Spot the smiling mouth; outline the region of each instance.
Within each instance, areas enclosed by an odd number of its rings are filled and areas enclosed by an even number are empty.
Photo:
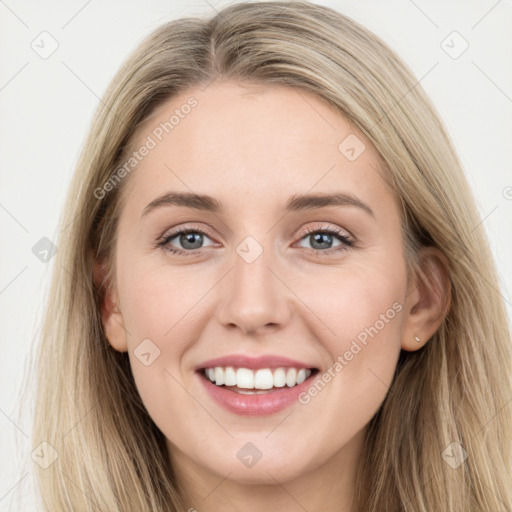
[[[214,385],[236,393],[249,395],[273,393],[285,389],[289,389],[301,384],[306,380],[315,375],[319,370],[315,368],[281,367],[275,368],[262,368],[255,370],[246,368],[226,367],[218,366],[210,368],[204,368],[198,371],[201,375]]]

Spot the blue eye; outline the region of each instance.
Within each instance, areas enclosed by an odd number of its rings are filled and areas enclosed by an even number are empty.
[[[311,243],[318,247],[305,248],[310,254],[317,255],[329,255],[335,252],[346,250],[351,247],[355,247],[355,243],[346,233],[334,228],[327,227],[319,229],[310,228],[306,229],[306,234],[301,237],[300,241],[309,239]],[[157,243],[157,247],[161,247],[174,254],[186,256],[197,254],[203,247],[204,237],[211,239],[204,230],[194,227],[190,227],[175,231],[161,238]],[[182,248],[175,247],[170,243],[176,239]],[[332,247],[333,239],[337,239],[341,242],[336,246]]]
[[[300,240],[309,240],[311,244],[317,245],[318,246],[311,249],[307,248],[309,252],[328,254],[332,254],[334,252],[342,251],[354,246],[355,244],[345,233],[335,228],[324,228],[320,229],[316,228],[307,228],[305,236]],[[336,238],[342,242],[337,246],[332,247],[333,239]],[[331,247],[325,247],[325,245],[329,245]]]
[[[200,249],[204,237],[209,237],[204,231],[198,228],[188,228],[186,229],[178,230],[166,236],[158,242],[158,246],[164,247],[167,250],[174,254],[185,255],[190,255],[191,252],[197,252],[196,249]],[[184,249],[176,248],[170,245],[171,241],[177,239]]]

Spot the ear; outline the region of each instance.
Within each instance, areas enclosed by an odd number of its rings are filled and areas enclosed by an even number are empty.
[[[425,247],[420,250],[419,259],[420,269],[410,283],[405,303],[405,315],[402,330],[402,336],[401,347],[407,351],[414,351],[424,346],[437,330],[448,312],[451,302],[450,266],[449,261],[442,251],[435,247]]]
[[[95,262],[93,270],[94,280],[100,292],[100,296],[103,297],[100,307],[101,318],[106,336],[111,346],[116,350],[120,352],[125,352],[128,350],[127,345],[127,332],[124,325],[124,320],[120,309],[116,290],[113,289],[112,284],[107,278],[107,267],[105,263],[101,262]]]

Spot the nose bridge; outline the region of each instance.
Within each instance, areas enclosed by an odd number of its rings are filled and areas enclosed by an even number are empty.
[[[287,322],[290,314],[287,289],[279,280],[271,269],[276,266],[271,247],[265,246],[252,237],[246,237],[235,249],[233,256],[233,269],[228,279],[228,283],[223,291],[224,295],[220,300],[218,319],[224,326],[231,326],[236,325],[246,333],[255,332],[261,328],[276,327],[281,326]]]

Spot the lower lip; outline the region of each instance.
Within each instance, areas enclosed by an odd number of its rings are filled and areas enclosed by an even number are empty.
[[[235,392],[214,384],[203,375],[202,371],[196,373],[200,380],[212,399],[221,406],[231,412],[239,415],[252,416],[260,416],[273,414],[284,410],[298,400],[298,396],[310,386],[316,374],[315,373],[309,377],[302,383],[293,387],[286,387],[260,394],[242,394]]]

